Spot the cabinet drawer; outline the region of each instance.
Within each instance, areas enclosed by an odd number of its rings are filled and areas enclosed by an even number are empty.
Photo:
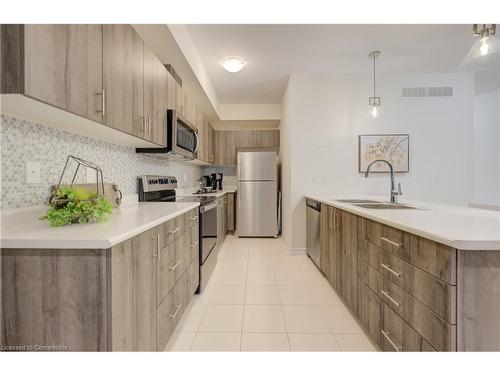
[[[199,259],[198,254],[193,260],[187,271],[188,297],[188,303],[190,299],[194,294],[198,288],[199,284]]]
[[[456,285],[456,249],[450,247],[422,237],[414,235],[380,223],[367,220],[366,237],[371,243],[404,259],[423,270],[442,280],[451,285]]]
[[[374,292],[366,285],[363,285],[363,297],[364,302],[363,306],[362,319],[364,326],[370,337],[375,343],[381,346],[382,310],[382,303],[379,296]]]
[[[178,326],[177,325],[185,310],[187,306],[188,297],[187,299],[188,291],[187,272],[185,272],[177,282],[173,289],[175,301],[175,309],[170,313],[169,317],[174,320],[174,326]]]
[[[177,241],[174,241],[169,244],[160,250],[160,255],[157,264],[157,305],[161,304],[170,291],[174,286],[177,279],[175,269],[173,271],[172,268],[176,261],[176,254],[175,250]],[[180,277],[180,273],[178,276]]]
[[[416,331],[438,350],[442,351],[453,350],[455,349],[456,326],[448,323],[430,310],[429,308],[370,266],[366,264],[366,281],[369,287],[388,305],[400,316]]]
[[[175,250],[175,263],[171,266],[175,268],[176,277],[177,281],[186,270],[191,262],[191,250],[190,246],[191,242],[191,232],[187,231],[182,234],[179,238],[175,240],[176,245]]]
[[[174,320],[169,316],[171,312],[175,311],[175,299],[173,289],[162,302],[159,306],[157,310],[157,347],[158,351],[163,351],[169,340],[175,328]]]
[[[198,208],[196,208],[192,210],[185,214],[186,224],[186,228],[189,228],[199,223],[199,217]]]
[[[381,249],[366,240],[365,245],[365,258],[367,263],[384,275],[391,281],[399,286],[451,325],[456,323],[456,286],[452,286],[429,274],[414,266],[400,258],[393,255],[389,252]]]
[[[186,228],[186,214],[182,214],[175,218],[170,220],[162,225],[162,240],[161,245],[164,246],[168,244],[182,235]]]
[[[367,222],[366,235],[368,240],[379,247],[389,251],[405,259],[410,259],[410,238],[409,234],[398,229],[376,222],[368,220]]]
[[[435,350],[425,340],[388,306],[383,302],[383,320],[381,332],[381,346],[384,351],[424,351]]]
[[[189,236],[188,245],[190,253],[190,257],[189,261],[193,261],[193,259],[199,255],[199,229],[198,225],[193,225],[189,230]]]

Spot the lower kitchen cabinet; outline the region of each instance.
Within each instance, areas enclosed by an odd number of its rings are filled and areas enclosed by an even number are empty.
[[[236,228],[235,218],[236,218],[235,206],[236,198],[236,193],[228,193],[227,195],[226,193],[227,199],[226,220],[227,232],[234,233]]]
[[[346,305],[361,323],[373,342],[385,351],[457,351],[457,269],[456,250],[446,246],[358,216],[337,208],[322,204],[320,218],[320,268],[330,284]]]
[[[162,351],[196,290],[199,283],[198,209],[197,208],[108,249],[89,250],[85,249],[1,249],[2,284],[2,327],[1,346],[5,348],[26,345],[60,348],[55,350],[88,351]]]

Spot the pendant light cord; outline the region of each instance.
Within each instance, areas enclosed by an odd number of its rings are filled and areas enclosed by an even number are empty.
[[[373,90],[373,95],[375,98],[376,94],[376,76],[375,65],[375,61],[376,57],[374,53],[373,58]]]

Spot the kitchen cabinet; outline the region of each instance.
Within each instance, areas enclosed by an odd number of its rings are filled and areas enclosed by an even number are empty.
[[[225,240],[227,230],[226,217],[227,206],[227,201],[226,194],[222,196],[217,198],[217,247],[220,248],[223,244]]]
[[[166,146],[166,133],[165,124],[168,102],[167,103],[168,77],[168,72],[164,66],[152,51],[144,45],[144,127],[142,130],[142,137],[162,145]]]
[[[332,287],[337,291],[341,282],[339,273],[341,270],[341,243],[340,238],[341,234],[340,229],[341,228],[340,223],[339,210],[329,206],[322,204],[320,216],[320,268]]]
[[[279,147],[279,130],[275,129],[270,130],[237,130],[237,148],[242,148],[246,147],[257,148]]]
[[[337,277],[341,281],[337,284],[339,285],[340,283],[341,293],[346,303],[354,312],[358,311],[357,303],[358,301],[357,295],[358,291],[357,282],[357,216],[342,210],[338,210],[336,221],[340,233],[338,242],[340,242],[341,250],[338,252],[340,253],[339,270]]]
[[[219,131],[216,131],[216,164],[221,165],[236,165],[237,163],[236,141],[237,137],[237,131],[233,130],[223,130]]]
[[[102,103],[101,99],[103,87],[102,63],[103,59],[103,25],[41,25],[29,24],[27,25],[1,25],[2,39],[1,90],[2,94],[22,94],[67,111],[98,122],[102,121]]]
[[[198,207],[190,211],[107,249],[1,249],[2,335],[0,339],[0,345],[47,345],[61,346],[70,351],[163,351],[199,283],[198,236]]]
[[[207,161],[212,164],[215,162],[215,145],[216,141],[215,136],[215,131],[210,122],[206,121],[205,142],[206,145]]]
[[[227,199],[227,208],[226,212],[227,222],[227,232],[235,233],[236,224],[235,221],[236,216],[235,207],[236,197],[236,193],[228,193],[227,195],[226,193]]]
[[[144,48],[143,41],[130,25],[123,24],[113,25],[103,25],[103,82],[104,124],[142,138],[149,135],[144,114]]]

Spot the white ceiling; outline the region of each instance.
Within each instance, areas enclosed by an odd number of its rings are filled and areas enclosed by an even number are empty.
[[[221,104],[231,104],[244,103],[261,104],[280,103],[290,74],[297,71],[328,72],[335,74],[371,74],[372,64],[367,55],[371,50],[382,50],[382,55],[377,61],[377,71],[381,73],[432,73],[457,72],[457,67],[474,41],[471,25],[187,25],[188,30],[216,90]],[[240,72],[235,74],[226,72],[220,65],[220,60],[228,56],[237,56],[246,60],[246,67]]]

